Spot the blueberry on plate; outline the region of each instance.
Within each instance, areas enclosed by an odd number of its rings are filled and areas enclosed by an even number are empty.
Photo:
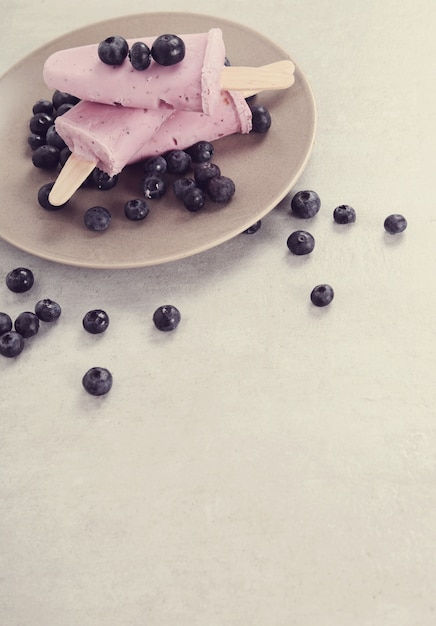
[[[46,135],[46,144],[54,146],[60,151],[67,147],[65,142],[56,130],[54,123],[48,129]]]
[[[95,309],[87,312],[83,318],[82,322],[84,329],[88,332],[92,334],[100,334],[106,331],[109,325],[109,317],[107,313],[103,310],[99,309]]]
[[[9,272],[6,276],[6,285],[12,292],[17,293],[23,293],[31,289],[34,283],[34,277],[33,273],[30,269],[22,267],[17,267]]]
[[[190,155],[193,162],[196,163],[203,163],[211,160],[214,154],[214,149],[213,144],[207,141],[199,141],[185,150]]]
[[[259,220],[253,224],[247,229],[244,232],[243,230],[243,234],[254,234],[261,228],[262,222],[263,221]]]
[[[19,314],[15,320],[14,325],[15,331],[25,338],[29,338],[37,334],[39,330],[40,321],[37,315],[32,312],[26,311]]]
[[[143,168],[145,174],[153,174],[161,176],[167,171],[167,163],[165,159],[161,154],[157,156],[148,158],[144,161]]]
[[[307,190],[296,192],[291,201],[291,211],[297,216],[305,219],[314,217],[319,211],[321,204],[319,196],[315,191]]]
[[[44,135],[37,134],[35,133],[31,133],[28,137],[27,141],[32,151],[38,148],[46,143],[46,139]]]
[[[192,212],[197,212],[205,206],[206,202],[206,196],[204,191],[198,187],[194,185],[189,187],[183,194],[182,201],[186,209]]]
[[[148,68],[151,62],[151,51],[149,47],[143,42],[138,41],[132,45],[128,54],[131,64],[134,69],[139,71],[143,71]]]
[[[112,387],[113,381],[113,377],[110,371],[103,367],[91,367],[84,375],[82,379],[82,384],[85,390],[90,394],[94,396],[101,396],[107,394]]]
[[[53,116],[46,113],[37,113],[30,118],[29,127],[30,131],[35,134],[45,136],[47,131],[49,127],[53,125],[54,121]]]
[[[48,298],[46,298],[38,301],[35,306],[35,313],[40,320],[44,322],[52,322],[56,320],[60,317],[61,313],[61,309],[60,305],[56,302]]]
[[[165,194],[166,190],[166,184],[164,179],[160,175],[154,174],[149,174],[144,177],[142,183],[142,187],[144,195],[147,199],[159,199]]]
[[[118,66],[122,64],[128,55],[129,49],[127,41],[121,36],[116,35],[107,38],[98,44],[98,55],[101,61],[107,65]]]
[[[64,92],[59,90],[55,90],[52,97],[52,102],[57,114],[61,106],[65,104],[72,105],[77,104],[80,100],[79,98],[67,92]]]
[[[334,221],[339,224],[345,224],[354,223],[356,220],[356,214],[355,209],[348,205],[340,205],[334,209],[333,214]]]
[[[41,207],[47,210],[52,211],[58,210],[66,206],[68,201],[60,205],[52,205],[49,200],[49,195],[55,183],[53,182],[46,183],[40,187],[38,191],[37,198],[39,203]]]
[[[12,320],[10,316],[6,313],[2,312],[0,312],[0,335],[1,335],[12,330]]]
[[[403,215],[399,214],[391,214],[385,219],[384,223],[384,227],[386,231],[390,234],[398,234],[404,231],[407,227],[407,220]]]
[[[91,174],[92,182],[95,187],[101,190],[106,191],[112,189],[117,184],[118,180],[118,175],[114,175],[112,176],[107,173],[96,167]]]
[[[323,307],[329,305],[332,301],[334,297],[334,291],[332,287],[328,284],[320,284],[315,287],[312,291],[310,297],[313,304],[318,307]]]
[[[110,226],[111,220],[111,215],[110,211],[106,208],[101,206],[95,206],[90,208],[85,212],[84,217],[84,224],[89,230],[97,232],[104,231]]]
[[[251,104],[249,105],[252,115],[252,132],[259,133],[265,133],[271,126],[272,121],[271,116],[268,110],[265,106],[256,104]]]
[[[56,113],[57,117],[61,116],[67,112],[76,105],[66,102],[62,104],[57,108]]]
[[[170,174],[183,175],[187,173],[191,166],[192,160],[189,154],[182,150],[172,150],[165,155],[165,159],[167,163],[167,169]]]
[[[170,66],[178,63],[184,59],[185,55],[185,45],[183,40],[179,36],[172,34],[163,34],[156,38],[151,49],[151,53],[154,60],[161,65],[166,66]]]
[[[175,329],[178,325],[181,319],[181,315],[179,310],[175,306],[171,305],[164,305],[155,310],[153,317],[153,321],[157,329],[164,331],[171,331]]]
[[[58,166],[60,153],[59,149],[54,146],[45,144],[35,149],[32,154],[32,162],[34,166],[41,169],[45,169],[49,170],[54,169]]]
[[[184,196],[187,191],[197,186],[194,179],[189,177],[183,177],[181,178],[177,178],[173,183],[172,188],[173,186],[173,191],[175,195],[178,199],[183,201]]]
[[[290,251],[294,254],[299,255],[305,255],[310,253],[313,251],[315,244],[315,240],[313,236],[309,232],[302,230],[297,230],[290,234],[287,240],[287,246]]]
[[[40,113],[44,113],[51,116],[53,115],[53,108],[54,110],[53,103],[49,100],[43,99],[39,99],[41,100],[36,101],[33,106],[32,109],[32,113],[35,115]]]
[[[219,175],[221,176],[216,176],[210,179],[207,186],[207,192],[209,196],[213,202],[224,203],[229,202],[233,196],[236,190],[235,184],[233,180],[227,176]]]
[[[124,210],[125,216],[130,220],[135,221],[139,221],[144,219],[148,216],[149,212],[149,207],[143,198],[129,200],[125,203]]]
[[[21,353],[24,348],[24,339],[20,334],[15,331],[10,331],[5,333],[0,336],[0,354],[5,357],[12,358],[17,356]]]
[[[198,187],[202,189],[207,189],[208,183],[211,178],[221,175],[220,167],[210,161],[198,164],[194,168],[194,179]]]

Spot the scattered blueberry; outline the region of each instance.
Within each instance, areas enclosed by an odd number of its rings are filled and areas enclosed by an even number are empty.
[[[203,189],[207,189],[208,183],[211,178],[221,175],[220,167],[211,161],[198,164],[194,167],[194,178],[196,183],[199,188]]]
[[[151,62],[151,50],[145,43],[137,41],[132,45],[128,54],[132,66],[135,70],[142,71],[148,68]]]
[[[50,203],[49,199],[49,195],[54,185],[54,182],[50,182],[41,186],[38,192],[37,196],[38,202],[40,206],[47,210],[53,211],[58,210],[66,206],[67,202],[61,205],[57,206]]]
[[[61,313],[61,309],[60,305],[56,302],[48,298],[37,301],[35,308],[35,313],[40,320],[44,322],[51,322],[56,320],[60,317]]]
[[[391,214],[385,219],[384,223],[384,227],[387,232],[391,234],[398,234],[404,231],[407,227],[407,220],[403,215],[399,214]]]
[[[219,175],[221,176],[216,176],[210,179],[207,186],[207,192],[212,201],[216,202],[221,203],[229,202],[233,196],[236,189],[234,181],[230,177]]]
[[[59,163],[62,168],[71,155],[71,150],[67,147],[62,150],[61,151],[59,157]]]
[[[45,144],[35,149],[32,154],[32,161],[34,166],[38,168],[45,169],[53,169],[58,166],[59,162],[60,151],[55,146],[47,145]]]
[[[19,267],[12,270],[7,274],[6,279],[6,285],[12,292],[17,293],[23,293],[31,289],[34,283],[34,277],[33,272],[29,269],[23,267]]]
[[[86,331],[92,334],[98,334],[102,333],[106,331],[109,325],[109,317],[107,313],[103,310],[99,309],[95,309],[86,313],[82,321],[83,326]]]
[[[0,335],[1,335],[12,330],[12,320],[10,316],[6,313],[2,312],[0,312]]]
[[[157,329],[164,331],[171,331],[175,329],[178,325],[181,319],[181,315],[179,310],[175,306],[171,305],[165,305],[160,307],[154,312],[153,317],[153,321]]]
[[[185,45],[183,40],[179,36],[171,34],[163,34],[155,39],[151,49],[151,53],[154,60],[161,65],[170,66],[178,63],[183,60],[185,53]]]
[[[39,330],[40,321],[38,317],[35,313],[26,311],[19,314],[15,320],[14,325],[15,331],[25,338],[28,338],[36,335]]]
[[[90,208],[85,212],[84,217],[84,221],[85,225],[89,230],[94,231],[102,231],[106,230],[109,226],[111,221],[111,215],[110,211],[106,208],[101,206],[95,206]]]
[[[333,289],[330,285],[326,284],[320,284],[315,287],[312,291],[310,297],[312,302],[315,306],[320,307],[326,306],[331,303],[334,297],[334,293]]]
[[[187,173],[191,166],[192,160],[189,154],[182,150],[173,150],[165,155],[165,159],[167,163],[167,169],[170,174],[183,175]]]
[[[44,135],[40,135],[35,133],[31,133],[28,137],[28,144],[30,147],[32,151],[38,148],[46,143],[46,139]]]
[[[308,190],[296,192],[291,201],[291,209],[294,214],[302,218],[311,218],[317,214],[321,205],[320,198],[316,192]]]
[[[252,115],[252,132],[259,133],[265,133],[270,127],[272,122],[270,113],[266,107],[262,105],[254,104],[249,105]]]
[[[32,108],[32,113],[35,115],[40,113],[44,113],[50,116],[52,116],[54,107],[52,102],[48,100],[44,99],[41,99],[36,102],[35,103]]]
[[[29,127],[30,131],[35,134],[45,136],[47,131],[49,127],[53,125],[54,120],[53,116],[49,115],[46,113],[37,113],[30,118]]]
[[[46,135],[46,143],[55,147],[60,151],[67,147],[65,142],[56,130],[54,123],[48,129]]]
[[[290,234],[287,240],[287,246],[292,253],[298,255],[305,255],[310,253],[313,251],[315,244],[315,239],[309,232],[301,230],[297,230]]]
[[[214,149],[213,145],[209,142],[205,141],[199,141],[194,144],[185,150],[190,155],[193,162],[196,163],[203,163],[211,160],[214,154]]]
[[[76,105],[66,102],[62,104],[57,108],[56,113],[57,117],[61,116],[67,112]]]
[[[84,375],[82,379],[82,383],[85,390],[90,394],[94,396],[99,396],[104,395],[109,392],[112,387],[113,381],[113,377],[108,369],[101,367],[91,367]]]
[[[22,336],[18,333],[12,330],[5,333],[0,336],[0,355],[11,358],[18,356],[24,348],[24,340]]]
[[[123,37],[115,35],[107,38],[98,44],[98,55],[101,61],[108,65],[117,66],[122,64],[128,55],[129,49],[127,41]]]
[[[153,174],[149,174],[144,177],[142,182],[142,186],[143,192],[145,197],[149,199],[159,199],[165,194],[166,190],[166,184],[164,180],[160,175]]]
[[[80,100],[79,98],[67,92],[63,92],[59,90],[55,90],[53,94],[52,99],[53,105],[57,112],[57,113],[62,105],[66,104],[73,105],[77,104]]]
[[[155,174],[161,176],[167,171],[167,163],[165,158],[161,155],[154,157],[150,157],[145,160],[143,167],[145,174]]]
[[[182,201],[186,209],[192,212],[196,212],[204,207],[206,203],[206,196],[203,190],[194,185],[190,187],[185,191],[183,196]]]
[[[178,199],[183,201],[184,195],[189,189],[196,187],[195,179],[187,177],[183,177],[181,178],[177,178],[173,183],[173,190],[175,195]]]
[[[129,200],[125,203],[124,210],[125,216],[129,219],[133,221],[139,221],[144,219],[148,216],[149,212],[149,208],[147,204],[143,198]]]
[[[253,224],[247,229],[244,232],[243,230],[243,234],[254,234],[260,229],[262,224],[261,220],[259,220]]]
[[[356,212],[351,206],[347,205],[340,205],[334,209],[333,214],[334,221],[339,224],[347,224],[352,223],[356,221]]]
[[[101,190],[106,191],[112,189],[117,184],[118,180],[118,175],[111,176],[107,173],[96,167],[91,174],[93,185],[97,188]]]

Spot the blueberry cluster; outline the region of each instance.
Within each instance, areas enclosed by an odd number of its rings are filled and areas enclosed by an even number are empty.
[[[35,305],[34,311],[24,311],[19,314],[13,322],[11,317],[6,312],[0,312],[0,355],[10,358],[18,356],[23,350],[25,346],[25,340],[34,336],[38,333],[40,326],[40,322],[53,322],[57,320],[61,314],[61,308],[58,303],[48,298],[39,300]],[[34,277],[33,273],[30,269],[23,267],[17,267],[10,271],[6,276],[5,282],[8,289],[15,293],[25,293],[31,289],[34,283]]]
[[[135,70],[142,71],[146,70],[150,65],[153,60],[160,65],[167,66],[171,66],[180,62],[184,59],[186,50],[184,42],[179,36],[172,34],[164,34],[157,37],[154,41],[151,48],[141,41],[135,42],[130,49],[127,41],[124,37],[117,35],[109,37],[99,43],[98,48],[98,56],[103,63],[116,67],[121,65],[128,57],[132,66]]]

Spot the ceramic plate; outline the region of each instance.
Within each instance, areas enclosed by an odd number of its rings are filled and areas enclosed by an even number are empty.
[[[316,117],[313,95],[306,79],[297,65],[294,86],[284,91],[259,93],[256,100],[269,108],[274,123],[266,134],[233,135],[214,142],[214,159],[224,175],[230,176],[236,183],[236,194],[228,205],[218,205],[211,203],[198,213],[190,213],[175,199],[171,188],[161,200],[150,201],[150,214],[143,222],[131,222],[123,214],[126,200],[140,196],[141,167],[137,165],[126,168],[120,175],[118,185],[110,191],[79,190],[64,209],[52,212],[42,209],[37,202],[37,192],[41,185],[54,179],[56,174],[35,168],[31,161],[31,151],[27,144],[28,124],[34,102],[41,98],[52,98],[42,79],[42,69],[45,59],[55,50],[98,42],[115,33],[131,38],[173,32],[178,33],[203,32],[212,27],[221,27],[226,45],[226,54],[232,65],[261,65],[290,57],[287,53],[262,35],[236,23],[203,15],[180,13],[152,13],[128,16],[91,25],[61,37],[40,48],[13,67],[0,80],[0,140],[3,148],[2,157],[0,236],[19,249],[52,261],[70,265],[97,268],[130,268],[164,263],[202,252],[239,234],[272,210],[294,186],[309,158],[315,135]],[[86,209],[97,204],[106,206],[113,216],[110,228],[102,233],[93,233],[85,228],[82,217]]]

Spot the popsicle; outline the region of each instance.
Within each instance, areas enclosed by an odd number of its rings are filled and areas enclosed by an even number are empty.
[[[67,201],[95,166],[112,175],[119,173],[125,165],[136,162],[149,156],[161,154],[172,149],[184,149],[200,140],[212,141],[231,134],[240,133],[249,133],[251,129],[251,111],[241,92],[221,92],[214,115],[188,111],[174,111],[165,107],[163,112],[152,110],[147,111],[131,108],[120,108],[98,103],[82,101],[66,113],[56,119],[55,125],[57,131],[73,153],[61,171],[50,193],[49,200],[52,205],[60,205]]]
[[[207,114],[213,114],[221,90],[232,90],[250,89],[256,91],[268,88],[288,88],[293,82],[294,65],[289,59],[276,66],[276,76],[263,68],[225,67],[225,48],[221,28],[212,28],[206,33],[180,35],[185,44],[185,58],[175,65],[163,66],[153,61],[145,71],[134,70],[127,57],[120,66],[107,65],[101,61],[98,55],[98,43],[57,51],[47,58],[43,70],[43,77],[48,87],[72,94],[84,100],[119,106],[152,109],[158,109],[163,102],[176,110],[202,111]],[[151,48],[156,36],[127,40],[130,48],[136,41],[141,41]],[[281,86],[279,84],[277,72],[280,76]]]

